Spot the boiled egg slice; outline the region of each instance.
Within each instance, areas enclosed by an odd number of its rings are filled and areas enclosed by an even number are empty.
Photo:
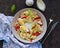
[[[33,30],[31,30],[32,28],[32,24],[30,23],[25,23],[25,25],[24,23],[25,27],[31,31]],[[27,29],[27,31],[28,31],[28,30]]]

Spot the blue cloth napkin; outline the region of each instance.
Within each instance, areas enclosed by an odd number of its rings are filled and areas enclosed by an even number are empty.
[[[3,48],[42,48],[42,46],[40,42],[39,41],[35,43],[29,44],[23,43],[18,41],[14,36],[11,31],[11,23],[13,19],[13,17],[11,16],[5,16],[4,14],[0,13],[0,40],[4,40],[3,44]]]

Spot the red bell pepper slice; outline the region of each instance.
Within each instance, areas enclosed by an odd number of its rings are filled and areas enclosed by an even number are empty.
[[[40,32],[36,31],[35,35],[36,33],[36,36],[40,35]]]
[[[36,17],[36,18],[33,19],[36,20],[40,19],[40,17]]]

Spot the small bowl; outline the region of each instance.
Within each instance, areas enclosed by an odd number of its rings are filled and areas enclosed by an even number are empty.
[[[39,11],[33,8],[26,8],[24,9],[23,9],[19,11],[16,13],[12,22],[12,32],[15,37],[20,41],[26,43],[33,43],[38,41],[43,38],[44,34],[45,35],[47,28],[47,22],[45,16]],[[31,42],[26,40],[21,39],[14,27],[14,25],[16,21],[19,17],[20,13],[27,10],[27,9],[31,9],[37,12],[40,17],[41,17],[43,24],[43,31],[39,36],[38,35],[36,39]]]

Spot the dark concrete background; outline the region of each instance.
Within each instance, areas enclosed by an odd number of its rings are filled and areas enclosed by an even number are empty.
[[[4,13],[5,15],[9,15],[14,16],[15,13],[20,10],[24,8],[28,8],[29,7],[25,5],[25,0],[0,0],[0,13]],[[46,5],[46,10],[43,12],[41,11],[45,16],[47,20],[48,23],[49,21],[50,16],[55,15],[54,20],[56,21],[60,21],[60,0],[44,0],[44,1]],[[57,26],[52,32],[43,45],[43,48],[60,48],[60,22]],[[12,4],[15,4],[16,6],[16,10],[13,14],[10,10],[10,8]],[[35,4],[29,8],[35,8],[39,10],[36,5],[36,0],[34,0],[35,2]],[[0,41],[0,48],[2,48],[3,41]]]

